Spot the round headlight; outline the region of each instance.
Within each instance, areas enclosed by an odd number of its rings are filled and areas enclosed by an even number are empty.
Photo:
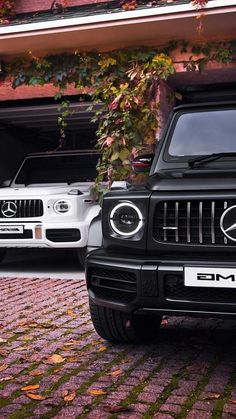
[[[61,200],[56,202],[55,202],[53,207],[55,212],[59,214],[67,213],[71,208],[71,203],[69,201]]]
[[[124,236],[130,236],[135,234],[139,231],[143,224],[143,217],[141,212],[137,206],[131,203],[120,203],[113,208],[110,214],[110,224],[113,230],[118,234]]]

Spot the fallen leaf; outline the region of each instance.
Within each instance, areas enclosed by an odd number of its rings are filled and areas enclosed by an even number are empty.
[[[214,393],[207,395],[202,399],[205,400],[214,400],[219,399],[221,395],[217,393]]]
[[[26,341],[30,341],[34,338],[31,336],[26,335],[26,336],[23,337],[23,340]]]
[[[123,372],[123,371],[119,369],[114,371],[113,371],[107,374],[110,376],[115,377],[116,377],[122,374]]]
[[[7,339],[0,338],[0,343],[6,343],[7,341]]]
[[[26,396],[31,399],[41,401],[46,399],[46,397],[42,395],[33,393],[26,393]]]
[[[101,389],[90,389],[92,390],[88,390],[89,394],[97,396],[102,395],[106,395],[107,393],[107,392]]]
[[[39,376],[43,375],[43,372],[39,370],[36,370],[29,372],[29,375],[33,377]]]
[[[229,400],[230,403],[235,404],[236,404],[236,400],[235,399],[231,400],[233,399]]]
[[[71,340],[69,341],[64,343],[63,346],[68,346],[68,347],[76,345],[80,342],[76,340]]]
[[[74,356],[69,356],[68,358],[67,356],[67,361],[73,363],[78,361],[78,357]]]
[[[55,374],[63,370],[63,368],[59,368],[55,369],[52,373],[53,374]]]
[[[128,412],[130,412],[132,409],[130,407],[118,406],[104,406],[104,410],[110,413]]]
[[[101,341],[97,340],[95,340],[91,342],[91,345],[94,346],[101,344]]]
[[[4,356],[3,357],[7,355],[7,354],[6,350],[4,350],[0,349],[0,356]]]
[[[99,348],[97,352],[103,352],[107,350],[107,347],[105,346],[103,346]]]
[[[40,385],[39,387],[39,384],[31,384],[33,385],[28,385],[21,388],[21,391],[28,391],[26,392],[34,390],[39,389]]]
[[[5,371],[8,367],[8,365],[4,364],[3,363],[0,367],[0,372]]]
[[[11,376],[6,376],[1,378],[0,377],[0,382],[8,381],[13,379],[15,377]]]
[[[74,317],[76,316],[76,314],[72,309],[68,309],[67,311],[67,315]]]
[[[47,358],[47,362],[51,364],[57,364],[61,363],[65,361],[65,357],[64,359],[61,355],[57,354],[54,354],[52,355]]]
[[[19,352],[22,351],[30,349],[28,348],[30,347],[22,346],[20,347],[15,348],[12,350],[17,352],[18,350]]]
[[[68,390],[68,394],[64,395],[63,399],[65,400],[63,401],[68,401],[66,402],[72,401],[74,400],[76,396],[76,392],[74,391],[69,392]]]

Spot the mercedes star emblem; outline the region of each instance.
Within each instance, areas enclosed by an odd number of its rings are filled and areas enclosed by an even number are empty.
[[[10,201],[6,202],[1,206],[1,212],[3,216],[8,218],[13,217],[16,215],[17,211],[17,206],[14,202]]]
[[[236,241],[236,205],[226,209],[223,213],[220,220],[220,227],[225,236],[231,240]]]

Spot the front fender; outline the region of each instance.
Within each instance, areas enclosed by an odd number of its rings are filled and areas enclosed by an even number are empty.
[[[103,238],[102,235],[102,230],[101,213],[101,209],[99,213],[92,221],[89,227],[88,238],[87,251],[87,255],[88,254],[92,251],[102,247]]]

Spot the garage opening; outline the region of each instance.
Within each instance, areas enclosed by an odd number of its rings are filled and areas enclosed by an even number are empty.
[[[0,102],[0,129],[1,133],[0,142],[0,182],[13,177],[17,168],[24,157],[28,154],[34,152],[40,152],[56,150],[59,146],[60,134],[60,128],[58,122],[58,118],[60,114],[59,108],[60,104],[55,102],[54,98],[42,99],[36,99]],[[62,148],[68,150],[79,149],[94,149],[96,142],[96,136],[97,124],[90,122],[99,106],[91,103],[88,98],[77,97],[73,96],[73,102],[71,97],[69,98],[71,103],[69,110],[70,114],[67,119],[66,137]]]

